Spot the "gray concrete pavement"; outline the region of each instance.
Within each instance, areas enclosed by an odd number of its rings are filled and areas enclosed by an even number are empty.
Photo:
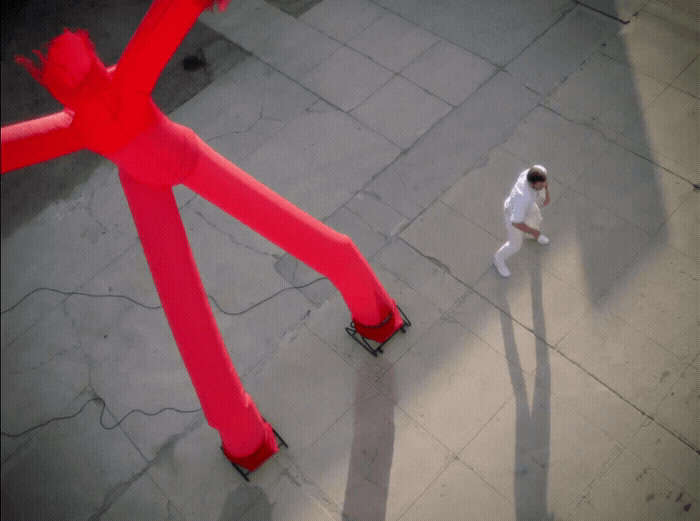
[[[509,1],[324,0],[296,18],[261,0],[241,0],[222,14],[203,13],[202,22],[251,54],[170,115],[198,132],[214,148],[288,199],[354,240],[413,324],[375,359],[344,333],[351,316],[337,291],[318,275],[185,188],[176,188],[177,201],[215,314],[238,373],[260,409],[289,444],[244,482],[219,451],[218,434],[206,424],[162,311],[113,165],[105,160],[81,186],[2,238],[2,519],[383,520],[467,519],[526,520],[697,519],[700,511],[700,118],[700,14],[695,2],[676,0]],[[550,169],[552,203],[543,210],[547,247],[530,241],[508,263],[512,276],[503,280],[492,266],[492,255],[506,238],[500,207],[519,171],[536,161]],[[307,288],[286,290],[245,312],[248,308],[285,288],[310,283]]]

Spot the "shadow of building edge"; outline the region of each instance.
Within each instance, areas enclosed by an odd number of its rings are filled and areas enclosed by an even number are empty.
[[[664,225],[668,220],[668,212],[663,195],[663,190],[657,174],[658,169],[666,170],[682,178],[677,173],[660,166],[655,160],[655,156],[644,112],[652,102],[645,107],[641,96],[629,45],[623,32],[621,30],[613,37],[623,39],[622,46],[625,50],[626,58],[623,63],[629,73],[624,82],[617,82],[612,88],[626,91],[637,100],[639,119],[619,131],[616,137],[606,148],[604,154],[614,147],[619,147],[625,152],[643,158],[641,164],[648,168],[637,172],[640,183],[648,183],[647,206],[644,213],[658,216],[662,224],[655,231],[643,230],[649,235],[649,239],[625,266],[621,267],[621,271],[614,280],[597,282],[600,273],[605,273],[609,268],[609,260],[619,256],[619,244],[609,241],[604,242],[602,251],[598,248],[580,248],[586,278],[588,285],[588,296],[595,296],[592,300],[596,302],[609,292],[609,288],[637,263],[644,260],[648,252],[653,251],[654,243],[666,241],[668,230]],[[637,123],[641,129],[641,139],[635,139],[633,148],[624,142],[624,133]],[[609,4],[603,11],[607,13],[614,13],[618,20],[626,19],[625,24],[638,15],[624,16],[616,6],[615,0],[609,0]],[[576,230],[580,245],[584,244],[583,237],[587,231],[587,223],[576,217]],[[628,193],[633,193],[636,187],[630,185]],[[622,218],[628,221],[627,216],[618,214]]]

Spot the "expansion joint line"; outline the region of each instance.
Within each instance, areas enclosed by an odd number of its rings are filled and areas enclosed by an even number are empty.
[[[624,25],[628,24],[631,21],[629,20],[626,21],[589,5],[587,3],[576,0],[574,0],[576,4],[599,14],[606,17],[616,21]],[[638,15],[638,12],[636,12],[631,15],[632,18]]]

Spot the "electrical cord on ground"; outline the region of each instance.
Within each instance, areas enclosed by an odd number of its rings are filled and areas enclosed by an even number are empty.
[[[5,310],[0,311],[0,314],[8,313],[17,307],[25,300],[35,293],[42,291],[54,292],[68,297],[73,296],[82,296],[94,298],[123,298],[143,308],[153,310],[162,308],[162,305],[150,306],[139,302],[129,296],[118,294],[91,294],[75,291],[68,292],[52,288],[42,287],[34,289],[21,298],[20,300]],[[303,289],[315,283],[325,279],[325,277],[320,277],[304,285],[287,287],[280,290],[266,298],[239,312],[228,312],[221,307],[213,296],[207,295],[221,312],[230,316],[239,316],[270,300],[281,293],[293,289]]]
[[[104,420],[104,415],[106,408],[106,403],[104,399],[99,397],[95,397],[86,401],[76,413],[68,416],[59,417],[55,417],[25,430],[19,433],[14,433],[0,432],[2,436],[13,438],[21,437],[32,431],[43,427],[55,421],[67,420],[78,416],[91,402],[100,401],[102,404],[102,410],[100,414],[100,423],[103,428],[107,430],[111,430],[117,427],[131,414],[137,412],[147,416],[155,416],[165,411],[169,410],[184,414],[194,413],[202,410],[201,408],[190,410],[182,410],[170,407],[164,408],[154,413],[150,413],[139,409],[135,409],[130,411],[113,425],[109,426],[105,425]],[[77,295],[81,296],[101,298],[124,298],[138,305],[148,309],[158,309],[163,306],[147,306],[138,302],[130,297],[123,295],[106,294],[98,295],[79,292],[66,292],[50,288],[41,287],[33,290],[8,309],[2,310],[2,314],[6,313],[14,309],[30,296],[39,291],[49,291],[69,296]],[[294,289],[303,289],[315,283],[325,279],[325,277],[320,277],[304,285],[287,287],[280,290],[264,299],[241,311],[237,312],[229,312],[221,308],[217,301],[212,296],[208,296],[222,313],[231,316],[238,316],[248,312],[270,300],[281,293]]]
[[[294,286],[283,288],[275,293],[264,299],[254,304],[242,311],[238,312],[229,312],[225,310],[221,307],[213,296],[209,295],[208,296],[213,302],[220,311],[225,314],[229,316],[238,316],[244,314],[261,305],[267,302],[278,295],[286,291],[294,289],[303,289],[310,286],[315,283],[327,279],[324,277],[320,277],[306,284],[298,286]]]
[[[137,412],[147,416],[155,416],[165,411],[169,410],[185,414],[193,413],[201,411],[201,408],[190,410],[182,410],[171,407],[164,408],[154,413],[150,413],[139,409],[134,409],[130,411],[113,425],[109,426],[104,423],[104,415],[106,408],[106,403],[104,399],[99,397],[94,397],[85,402],[77,412],[72,415],[52,418],[42,423],[29,428],[19,433],[14,434],[3,432],[0,433],[3,436],[14,438],[20,437],[32,431],[45,426],[52,422],[71,419],[77,416],[92,402],[99,401],[102,405],[102,409],[100,415],[100,425],[106,430],[112,430],[119,426],[125,419],[133,413]]]

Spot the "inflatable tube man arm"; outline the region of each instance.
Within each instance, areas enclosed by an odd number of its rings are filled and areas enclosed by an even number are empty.
[[[169,60],[203,10],[218,4],[219,11],[223,11],[230,0],[156,0],[149,9],[140,25],[127,46],[118,63],[114,76],[115,84],[147,94],[151,92],[159,76]]]
[[[5,173],[20,168],[74,152],[83,148],[82,139],[72,128],[73,114],[69,109],[47,116],[3,127],[1,133],[1,173]]]

